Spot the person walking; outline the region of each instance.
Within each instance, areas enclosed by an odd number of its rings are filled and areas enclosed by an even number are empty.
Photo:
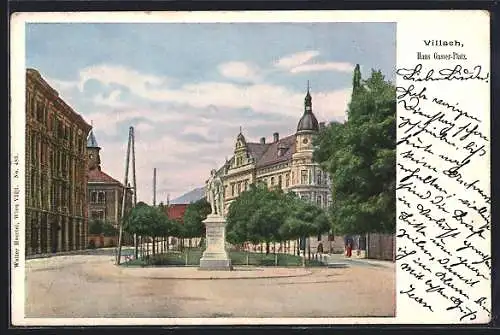
[[[352,255],[352,245],[350,241],[349,241],[347,245],[346,255],[349,259]]]

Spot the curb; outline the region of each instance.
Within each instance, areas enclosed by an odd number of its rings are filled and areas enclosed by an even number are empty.
[[[310,276],[313,272],[309,271],[305,273],[296,274],[292,274],[279,276],[267,275],[255,277],[248,277],[250,276],[242,277],[219,277],[215,276],[207,277],[198,277],[192,278],[194,277],[178,276],[165,277],[151,276],[137,276],[136,278],[150,279],[161,280],[237,280],[244,279],[248,280],[271,279],[287,278],[300,277]]]

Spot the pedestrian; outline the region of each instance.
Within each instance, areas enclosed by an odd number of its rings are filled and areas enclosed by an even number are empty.
[[[322,254],[323,252],[323,246],[322,242],[320,242],[317,247],[317,252],[318,254]]]
[[[347,256],[349,259],[352,255],[352,245],[350,241],[349,241],[347,245]]]

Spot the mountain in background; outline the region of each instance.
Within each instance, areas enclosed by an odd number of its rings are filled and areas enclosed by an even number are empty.
[[[181,196],[170,201],[170,204],[189,204],[197,201],[205,197],[205,187],[199,187],[188,192]]]

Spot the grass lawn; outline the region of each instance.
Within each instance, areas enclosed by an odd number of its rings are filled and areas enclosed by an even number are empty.
[[[292,267],[302,266],[302,258],[296,255],[284,254],[274,254],[256,253],[240,251],[230,251],[229,255],[231,259],[232,265],[239,266],[245,265],[256,266],[269,266]],[[160,254],[153,256],[151,255],[144,259],[140,259],[132,260],[122,264],[128,266],[198,266],[203,253],[203,249],[187,248],[181,252],[172,252]],[[306,259],[306,265],[311,267],[324,266],[322,262],[313,259],[309,260]]]

